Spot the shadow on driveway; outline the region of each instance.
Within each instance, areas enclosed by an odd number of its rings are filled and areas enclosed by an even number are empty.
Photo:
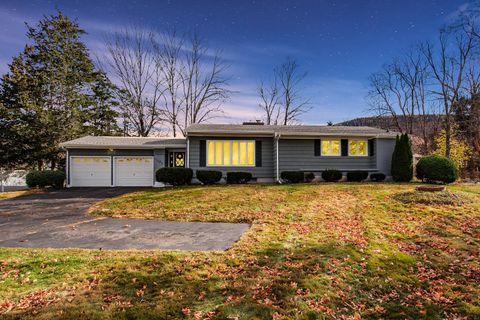
[[[158,249],[181,250],[227,250],[249,228],[249,224],[223,223],[182,222],[133,219],[119,219],[90,216],[86,214],[89,207],[101,200],[140,190],[142,188],[72,188],[61,190],[55,190],[43,193],[25,195],[0,201],[0,247],[57,248],[116,249]]]

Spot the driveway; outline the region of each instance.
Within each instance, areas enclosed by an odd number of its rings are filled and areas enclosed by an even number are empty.
[[[249,224],[223,223],[182,222],[131,219],[119,219],[90,216],[86,214],[87,209],[98,201],[136,190],[131,188],[74,188],[65,190],[53,191],[40,194],[34,194],[0,201],[0,247],[60,248],[111,249],[160,249],[183,250],[225,250],[231,247],[249,227]]]

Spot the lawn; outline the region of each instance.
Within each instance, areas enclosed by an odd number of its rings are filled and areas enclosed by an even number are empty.
[[[448,189],[463,198],[462,205],[417,204],[409,197],[407,203],[395,195],[414,190],[414,185],[404,184],[322,184],[192,187],[145,190],[105,201],[91,209],[91,213],[111,216],[193,221],[245,221],[253,223],[251,229],[228,252],[191,252],[0,249],[0,312],[5,318],[64,319],[92,318],[125,319],[139,318],[152,319],[181,318],[202,319],[294,319],[426,318],[437,319],[480,318],[480,186],[455,186]]]
[[[35,192],[42,192],[39,190],[21,190],[17,191],[10,191],[0,192],[0,200],[3,199],[7,199],[17,197],[23,195],[24,195]]]

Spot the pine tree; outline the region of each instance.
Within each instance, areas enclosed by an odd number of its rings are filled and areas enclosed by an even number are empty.
[[[118,112],[115,110],[118,106],[118,100],[115,99],[117,89],[110,81],[104,72],[98,72],[96,79],[91,88],[92,94],[90,97],[90,102],[84,112],[85,117],[83,121],[88,133],[94,135],[116,135],[122,133],[117,123]]]
[[[413,176],[413,157],[410,139],[406,133],[396,137],[396,142],[393,154],[392,155],[391,172],[393,180],[397,182],[408,182],[412,180]]]
[[[53,168],[62,158],[63,154],[58,147],[58,143],[91,133],[113,133],[116,129],[116,114],[113,110],[115,103],[113,96],[114,87],[105,75],[96,69],[81,38],[85,34],[76,21],[73,21],[59,11],[56,15],[45,16],[36,27],[28,26],[27,36],[34,44],[25,46],[24,51],[12,61],[7,74],[2,77],[0,88],[0,101],[4,105],[0,120],[0,131],[4,125],[10,132],[8,137],[1,136],[1,145],[8,145],[11,156],[7,157],[11,163],[22,162],[27,165],[50,163]],[[14,140],[19,137],[25,137],[25,139]],[[16,125],[11,124],[18,121]]]

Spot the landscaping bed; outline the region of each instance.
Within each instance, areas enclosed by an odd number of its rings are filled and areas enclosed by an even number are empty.
[[[480,318],[480,186],[452,186],[449,191],[467,194],[472,200],[456,207],[420,204],[391,201],[395,194],[412,191],[415,185],[382,183],[324,184],[211,186],[145,190],[128,194],[100,203],[92,212],[99,214],[145,218],[205,221],[250,221],[252,228],[228,252],[104,251],[90,250],[0,249],[0,317],[44,319],[110,318],[135,319],[345,319],[378,318],[390,319],[445,318]]]

